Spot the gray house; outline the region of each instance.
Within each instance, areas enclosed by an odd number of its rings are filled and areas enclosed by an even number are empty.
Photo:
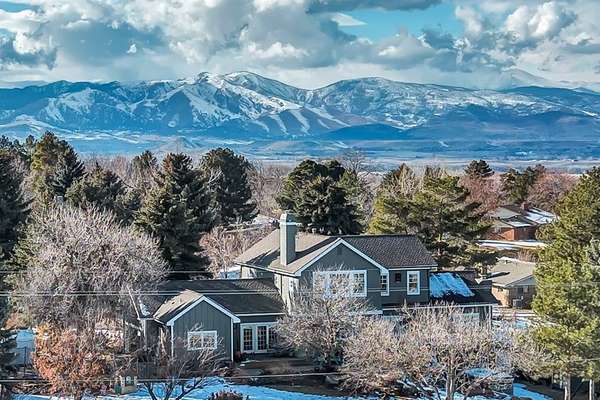
[[[394,319],[406,305],[414,307],[431,307],[442,301],[455,304],[471,317],[482,320],[491,317],[491,309],[497,302],[492,295],[489,281],[478,283],[466,274],[438,271],[437,264],[420,241],[414,235],[362,235],[333,237],[299,231],[292,215],[283,213],[279,228],[268,235],[237,258],[234,262],[240,266],[242,280],[220,280],[170,281],[160,289],[167,295],[154,307],[146,307],[140,318],[147,345],[161,336],[171,341],[173,347],[180,343],[189,349],[207,347],[218,349],[226,359],[233,360],[237,353],[266,353],[273,350],[277,340],[273,327],[279,317],[289,310],[294,293],[311,288],[316,277],[325,287],[333,280],[347,282],[353,296],[365,298],[375,313]]]
[[[343,274],[356,291],[355,296],[366,298],[375,312],[384,315],[395,315],[406,305],[427,307],[442,301],[457,304],[478,318],[488,318],[491,314],[491,306],[498,304],[491,292],[491,283],[486,281],[479,283],[465,274],[438,271],[437,264],[423,244],[413,235],[369,235],[329,236],[297,231],[297,224],[289,213],[284,213],[279,223],[280,227],[264,238],[237,258],[236,263],[241,266],[241,278],[267,278],[273,280],[285,304],[289,308],[294,292],[312,286],[313,278],[318,275],[326,283],[329,275],[335,275],[337,280]]]

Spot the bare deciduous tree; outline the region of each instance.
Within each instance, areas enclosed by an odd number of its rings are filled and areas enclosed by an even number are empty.
[[[233,264],[235,258],[257,242],[274,228],[269,227],[259,228],[243,228],[234,230],[230,230],[221,226],[217,226],[210,232],[202,237],[201,244],[210,260],[210,264],[209,269],[214,278],[229,278],[228,270]]]
[[[536,207],[549,211],[553,211],[559,200],[575,186],[578,180],[577,176],[571,174],[546,172],[537,180],[529,191],[527,202]]]
[[[36,337],[36,348],[33,358],[34,365],[41,378],[46,379],[49,384],[49,392],[53,394],[71,396],[76,400],[81,399],[87,393],[96,393],[108,386],[108,379],[110,378],[112,345],[108,337],[101,332],[89,327],[77,330],[48,326],[43,326],[38,331]]]
[[[501,181],[499,176],[495,175],[487,178],[475,178],[466,175],[462,176],[460,181],[461,185],[469,190],[469,201],[481,204],[480,208],[482,211],[489,212],[498,207],[502,201]]]
[[[87,321],[99,321],[105,318],[121,318],[132,293],[137,296],[140,291],[151,289],[162,280],[166,273],[166,267],[156,241],[146,234],[138,232],[132,227],[119,225],[114,215],[94,209],[84,210],[67,206],[60,206],[38,211],[27,226],[24,239],[18,244],[16,260],[20,268],[15,275],[15,289],[12,296],[34,323],[51,323],[58,326],[75,327]]]
[[[405,311],[405,320],[397,327],[394,322],[380,319],[365,322],[357,334],[348,340],[344,350],[345,358],[343,370],[348,376],[348,385],[361,390],[377,390],[388,393],[394,390],[394,383],[401,379],[414,386],[421,395],[434,400],[453,400],[456,393],[463,393],[464,399],[479,390],[502,382],[518,368],[525,371],[533,367],[532,359],[542,360],[541,353],[531,346],[532,341],[522,340],[517,331],[509,327],[496,328],[465,317],[461,308],[445,305],[434,308]]]
[[[313,290],[304,290],[296,293],[292,300],[291,311],[277,323],[276,330],[282,343],[305,353],[315,361],[327,370],[331,370],[341,361],[344,342],[352,333],[360,323],[360,320],[371,310],[364,299],[354,295],[355,288],[344,279],[344,272],[340,270],[338,279],[335,274],[328,273],[327,281],[322,280],[313,282]],[[319,275],[317,271],[314,275],[316,280]]]
[[[271,217],[277,217],[279,207],[275,200],[276,195],[280,192],[285,178],[292,168],[288,166],[267,164],[263,162],[253,162],[253,168],[249,171],[249,175],[254,199],[256,203],[259,213]]]
[[[174,343],[172,350],[164,338],[157,345],[151,357],[151,361],[147,364],[141,376],[144,381],[144,386],[153,400],[181,400],[192,392],[203,387],[207,382],[207,378],[215,376],[221,372],[218,368],[218,354],[214,349],[205,348],[191,351],[186,348],[185,343],[178,341]]]

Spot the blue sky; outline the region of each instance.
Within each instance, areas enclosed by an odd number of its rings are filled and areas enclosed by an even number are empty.
[[[413,10],[409,11],[373,9],[358,10],[346,13],[357,20],[365,23],[365,25],[346,27],[342,28],[347,32],[355,35],[364,36],[374,40],[382,39],[396,34],[398,30],[404,28],[414,35],[420,35],[423,28],[431,28],[440,29],[457,36],[462,34],[463,30],[462,24],[458,21],[454,15],[454,10],[452,4],[448,3],[443,3],[438,5],[432,6],[424,10]]]
[[[574,86],[600,82],[600,11],[596,0],[197,0],[193,1],[171,0],[0,0],[0,83],[15,81],[172,79],[193,76],[201,72],[224,73],[247,70],[303,87],[318,87],[337,80],[365,76],[380,76],[396,80],[487,88],[500,88],[523,84]]]

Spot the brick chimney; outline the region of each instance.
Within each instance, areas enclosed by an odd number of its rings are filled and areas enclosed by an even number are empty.
[[[281,216],[279,221],[280,237],[280,259],[281,265],[285,266],[295,260],[296,256],[296,238],[297,224],[294,216],[291,211],[284,211]]]

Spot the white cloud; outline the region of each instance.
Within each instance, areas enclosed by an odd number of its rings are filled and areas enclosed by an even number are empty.
[[[341,13],[337,12],[339,13],[336,13],[332,14],[331,19],[339,25],[339,26],[344,27],[361,26],[366,25],[366,23],[355,18],[347,14]]]
[[[453,17],[464,25],[464,35],[451,34],[441,29],[424,29],[421,36],[404,31],[399,20],[397,35],[377,40],[353,36],[344,31],[343,27],[365,25],[361,21],[343,12],[363,8],[406,10],[424,9],[442,2],[437,0],[131,0],[126,2],[110,0],[31,0],[32,9],[16,12],[0,11],[0,69],[17,79],[105,79],[172,78],[195,74],[204,70],[223,73],[243,69],[275,76],[292,76],[300,82],[321,81],[323,76],[316,77],[315,71],[328,71],[322,75],[334,80],[339,76],[382,75],[444,83],[466,85],[475,82],[485,82],[508,67],[517,67],[552,79],[575,76],[598,80],[598,55],[600,51],[600,29],[597,23],[598,14],[596,0],[446,0],[456,4]]]

